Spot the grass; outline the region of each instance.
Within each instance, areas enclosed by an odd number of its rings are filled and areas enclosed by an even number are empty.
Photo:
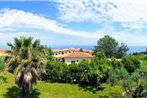
[[[35,85],[33,87],[32,91],[30,93],[30,97],[33,98],[120,98],[120,96],[123,90],[122,89],[120,86],[115,86],[111,87],[110,85],[106,84],[102,84],[101,88],[97,91],[93,92],[92,90],[88,88],[84,88],[77,86],[79,85],[72,84],[74,85],[69,84],[57,83],[48,83],[41,81],[37,81],[39,82]],[[16,86],[14,80],[13,75],[7,72],[2,72],[0,73],[1,81],[3,81],[0,85],[0,98],[20,98],[21,94],[21,93],[20,89]]]

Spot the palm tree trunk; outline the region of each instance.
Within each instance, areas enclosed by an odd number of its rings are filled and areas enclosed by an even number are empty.
[[[28,88],[22,87],[22,98],[29,98],[29,89]]]

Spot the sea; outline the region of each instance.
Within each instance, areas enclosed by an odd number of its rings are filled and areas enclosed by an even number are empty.
[[[50,46],[46,45],[50,48],[55,49],[59,49],[72,48],[80,48],[90,50],[94,49],[94,46],[92,45],[76,45],[78,46],[74,45],[62,46]],[[127,46],[129,47],[129,51],[127,52],[128,54],[136,52],[141,52],[146,51],[147,47],[147,46]],[[0,49],[9,49],[9,47],[4,45],[0,45]]]

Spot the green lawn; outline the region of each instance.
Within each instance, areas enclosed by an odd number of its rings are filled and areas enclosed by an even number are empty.
[[[55,83],[48,83],[40,81],[37,81],[39,82],[35,85],[34,85],[32,90],[30,94],[31,98],[120,98],[119,96],[121,95],[122,91],[121,87],[120,86],[116,86],[112,87],[110,85],[106,84],[102,84],[102,85],[99,91],[94,92],[90,90],[90,88],[88,89],[80,87],[79,86],[74,84],[74,85],[69,84]],[[13,75],[9,73],[5,72],[1,72],[0,75],[0,98],[20,98],[21,94],[20,90],[15,84],[13,77]]]

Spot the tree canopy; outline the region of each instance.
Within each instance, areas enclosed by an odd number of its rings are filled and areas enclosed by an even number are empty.
[[[116,57],[116,58],[120,58],[126,54],[126,52],[130,49],[126,46],[128,45],[125,45],[122,43],[119,45],[118,41],[111,37],[112,36],[106,35],[104,37],[99,39],[97,42],[97,44],[94,48],[94,54],[95,54],[99,51],[103,51],[105,54],[107,58]]]

